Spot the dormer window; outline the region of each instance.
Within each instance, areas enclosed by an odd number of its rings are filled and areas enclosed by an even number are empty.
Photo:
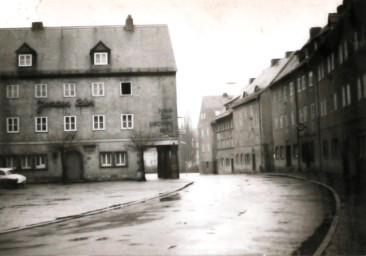
[[[110,57],[111,51],[104,43],[100,41],[97,45],[92,48],[90,52],[91,60],[92,65],[97,66],[109,65],[110,63]]]
[[[32,66],[32,55],[30,54],[19,54],[18,57],[18,66],[21,67],[27,67]]]
[[[108,65],[108,53],[106,52],[102,52],[98,53],[94,53],[94,65]]]
[[[17,63],[18,67],[30,67],[35,66],[37,53],[27,44],[25,43],[15,52],[17,55]]]

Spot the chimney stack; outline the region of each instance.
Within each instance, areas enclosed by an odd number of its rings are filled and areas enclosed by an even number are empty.
[[[271,67],[272,67],[278,63],[280,59],[272,59],[271,62]]]
[[[134,27],[133,20],[131,16],[132,15],[128,15],[128,17],[127,17],[124,29],[127,31],[131,31],[130,32],[134,31]]]
[[[228,94],[227,93],[223,93],[223,95],[221,95],[225,98],[228,98]]]
[[[32,30],[43,30],[43,22],[32,22]]]
[[[336,25],[341,19],[341,15],[337,13],[330,13],[328,16],[328,25],[332,27]]]
[[[254,78],[250,78],[249,80],[249,84],[250,84],[256,79]]]
[[[309,31],[310,37],[310,39],[312,39],[321,31],[321,27],[311,27]]]
[[[293,54],[293,51],[288,51],[285,53],[285,57],[288,58]]]

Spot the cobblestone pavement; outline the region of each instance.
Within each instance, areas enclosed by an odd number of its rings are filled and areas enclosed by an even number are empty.
[[[341,208],[338,225],[334,235],[329,245],[325,250],[324,255],[366,255],[366,194],[365,181],[348,179],[340,175],[319,173],[320,172],[312,173],[298,173],[287,173],[286,174],[310,179],[322,182],[334,188],[340,197],[341,201]]]
[[[24,188],[12,189],[0,189],[0,232],[7,230],[48,221],[50,221],[68,216],[81,214],[87,212],[133,201],[145,199],[180,188],[187,184],[198,176],[198,174],[189,175],[181,174],[181,178],[177,180],[158,180],[155,174],[147,174],[148,182],[126,181],[68,184],[64,185],[60,184],[27,184]]]

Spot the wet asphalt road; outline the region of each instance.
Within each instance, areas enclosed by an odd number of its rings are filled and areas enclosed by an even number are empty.
[[[318,186],[311,183],[288,178],[256,175],[227,175],[223,176],[199,176],[194,184],[184,190],[166,197],[103,213],[56,224],[0,235],[0,255],[118,255],[240,255],[255,254],[290,255],[312,234],[330,212],[330,199],[328,193]]]

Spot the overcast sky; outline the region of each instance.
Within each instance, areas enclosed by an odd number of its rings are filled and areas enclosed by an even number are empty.
[[[249,77],[255,77],[270,64],[270,59],[283,57],[286,51],[298,50],[309,37],[309,28],[313,26],[326,26],[328,13],[336,11],[336,7],[341,4],[343,0],[37,0],[0,0],[0,27],[29,27],[32,21],[43,21],[44,26],[99,25],[124,25],[127,15],[131,13],[135,24],[168,24],[178,68],[177,79],[178,103],[178,115],[182,116],[188,112],[191,113],[193,124],[197,124],[202,95],[219,95],[225,92],[235,94],[248,83]]]

